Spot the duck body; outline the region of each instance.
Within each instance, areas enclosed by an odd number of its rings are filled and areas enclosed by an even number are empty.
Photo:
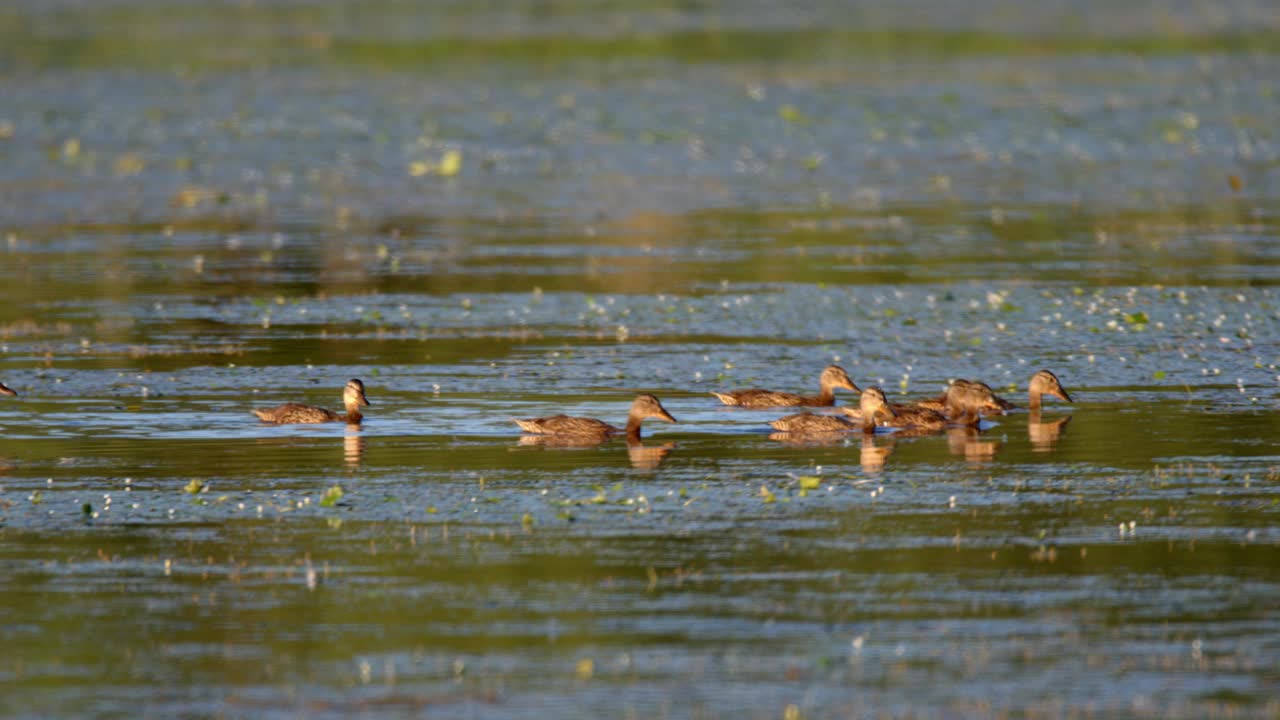
[[[807,412],[786,416],[768,424],[776,430],[794,434],[821,434],[860,431],[870,434],[875,432],[875,418],[881,414],[896,417],[895,413],[888,403],[879,387],[869,387],[862,391],[859,410],[855,411],[845,408],[840,409],[846,416],[824,415]]]
[[[561,414],[552,416],[515,420],[516,424],[522,429],[529,433],[541,435],[595,436],[605,436],[624,433],[626,430],[593,418],[577,417]]]
[[[324,408],[297,403],[287,403],[271,408],[254,409],[252,412],[262,421],[277,424],[314,424],[345,421],[346,416]]]
[[[951,423],[945,413],[916,405],[893,405],[894,415],[892,427],[896,428],[894,437],[917,437],[931,435],[941,432]],[[849,408],[839,409],[850,421],[861,424],[863,415],[860,410]]]
[[[793,393],[760,389],[751,389],[726,392],[712,392],[724,405],[750,408],[813,406],[833,406],[835,401],[834,389],[841,388],[856,392],[860,391],[844,369],[836,365],[832,365],[825,368],[819,379],[820,390],[817,395],[809,396]]]
[[[333,422],[344,422],[350,424],[360,424],[364,418],[358,408],[371,405],[365,396],[364,384],[358,379],[352,379],[345,385],[343,396],[346,413],[338,413],[324,408],[297,403],[287,403],[271,408],[255,409],[251,411],[263,422],[274,424],[317,424]]]
[[[895,424],[904,430],[910,430],[934,432],[944,429],[949,423],[946,413],[927,407],[918,406],[905,408],[897,412],[898,419]]]
[[[804,412],[777,419],[768,424],[776,430],[787,433],[801,433],[805,434],[818,433],[846,433],[861,429],[861,424],[840,416],[819,414],[808,412]]]
[[[615,435],[626,434],[629,439],[639,440],[642,421],[651,417],[674,423],[678,421],[663,407],[657,397],[649,394],[643,394],[636,397],[632,404],[626,426],[621,428],[593,418],[577,417],[561,414],[538,418],[514,419],[515,423],[524,431],[532,434],[571,437],[604,439]]]

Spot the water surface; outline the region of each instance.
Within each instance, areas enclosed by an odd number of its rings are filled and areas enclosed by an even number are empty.
[[[1280,672],[1280,465],[1278,80],[1276,16],[1265,3],[1197,4],[930,3],[699,6],[644,2],[570,3],[529,11],[469,4],[220,3],[22,1],[0,13],[0,378],[22,396],[0,399],[0,712],[9,715],[592,717],[1276,716]],[[1035,369],[1053,368],[1076,401],[988,419],[980,432],[791,443],[768,436],[773,412],[722,408],[708,391],[755,386],[811,392],[822,366],[833,362],[899,400],[936,394],[952,377],[979,377],[1019,403]],[[510,418],[566,412],[620,422],[636,392],[656,392],[680,423],[647,425],[643,447],[524,443]],[[294,399],[334,407],[347,378],[363,378],[372,404],[364,427],[260,425],[247,410]]]

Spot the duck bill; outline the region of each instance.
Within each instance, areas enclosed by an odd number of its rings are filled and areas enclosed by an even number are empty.
[[[654,417],[656,417],[670,423],[677,423],[677,420],[668,412],[664,408],[660,408],[658,414]]]
[[[367,407],[372,405],[367,399],[363,390],[359,395],[359,405]]]
[[[14,397],[15,397],[19,394],[15,391],[0,383],[0,395]]]
[[[898,415],[891,406],[884,405],[877,409],[876,414],[886,417],[888,419],[896,419]]]
[[[1064,388],[1059,387],[1050,393],[1054,396],[1064,401],[1069,403],[1073,403],[1072,399]]]

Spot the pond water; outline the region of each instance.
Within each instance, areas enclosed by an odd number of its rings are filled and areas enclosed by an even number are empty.
[[[521,11],[484,3],[189,2],[15,2],[0,17],[0,379],[20,394],[0,399],[0,713],[11,716],[640,717],[1274,716],[1280,713],[1280,343],[1280,21],[1268,3],[880,3],[720,4],[570,2]],[[980,431],[792,442],[768,434],[779,411],[724,408],[709,391],[752,386],[810,393],[830,362],[898,401],[937,394],[954,377],[980,378],[1021,405],[1036,369],[1055,370],[1075,401],[986,419]],[[510,418],[569,412],[621,422],[636,392],[655,392],[679,422],[646,424],[644,443],[571,447],[524,441]],[[292,400],[336,407],[349,377],[363,378],[371,403],[364,426],[264,426],[248,410]]]

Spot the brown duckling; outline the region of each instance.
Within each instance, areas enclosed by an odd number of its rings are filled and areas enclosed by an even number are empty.
[[[943,393],[935,397],[920,401],[912,406],[936,411],[942,413],[949,413],[949,399],[953,389],[962,391],[973,386],[980,386],[979,393],[983,387],[986,393],[990,394],[989,400],[998,408],[998,413],[1013,409],[1017,406],[995,394],[987,384],[963,379],[955,379]]]
[[[819,379],[820,391],[817,396],[804,396],[793,393],[756,389],[740,390],[723,393],[712,392],[724,405],[752,408],[760,408],[786,406],[834,406],[834,388],[842,388],[855,392],[861,392],[842,367],[835,365],[830,365],[824,369]]]
[[[346,414],[339,414],[324,408],[295,403],[287,403],[273,408],[257,409],[251,411],[263,422],[278,424],[312,424],[332,422],[345,422],[349,424],[360,424],[363,418],[359,408],[370,405],[366,397],[363,382],[358,379],[350,379],[344,387],[343,398]]]
[[[673,423],[678,421],[666,411],[656,396],[649,394],[641,394],[636,397],[631,407],[625,429],[614,426],[593,418],[572,417],[561,414],[542,418],[514,419],[515,423],[525,431],[532,434],[595,437],[601,438],[625,433],[630,441],[639,439],[641,423],[648,418],[656,418]]]
[[[949,412],[949,397],[953,389],[963,390],[968,387],[975,385],[980,385],[990,391],[990,387],[983,383],[978,383],[964,379],[955,379],[942,394],[901,407],[910,408],[921,408],[945,414]],[[992,401],[998,406],[1000,412],[1016,408],[1014,404],[991,392]],[[894,407],[899,410],[899,405]]]
[[[918,406],[901,406],[893,405],[894,419],[892,426],[897,428],[894,437],[916,437],[930,435],[940,432],[946,428],[950,422],[945,413]],[[861,422],[863,416],[860,410],[849,408],[838,409],[849,418],[857,422]]]
[[[953,423],[977,425],[983,412],[998,412],[1000,407],[994,395],[985,384],[958,380],[949,387],[946,395],[947,401],[939,409],[935,409],[936,404],[931,401],[907,405],[891,405],[895,419],[894,426],[901,429],[894,435],[900,437],[908,437],[934,434],[943,430]],[[861,421],[863,416],[860,410],[840,408],[841,413],[856,421]]]
[[[1073,402],[1055,374],[1048,370],[1043,369],[1034,374],[1029,384],[1029,409],[1034,410],[1041,408],[1042,404],[1041,399],[1045,395],[1058,398],[1067,402]],[[915,403],[914,407],[922,407],[943,412],[947,411],[947,401],[948,393],[944,393],[938,396]],[[1001,411],[1016,409],[1016,405],[993,393],[994,403],[999,405]],[[971,380],[958,379],[952,384],[962,386],[973,384]],[[899,405],[894,407],[899,410]]]
[[[1047,370],[1040,370],[1033,377],[1029,385],[1029,404],[1028,435],[1034,451],[1045,452],[1053,450],[1072,417],[1068,416],[1047,422],[1042,421],[1042,397],[1046,395],[1059,398],[1067,402],[1073,402],[1066,390],[1062,386],[1055,374]]]
[[[18,395],[18,393],[10,388],[6,386],[2,383],[0,383],[0,395],[13,397]]]
[[[881,389],[873,386],[862,391],[859,409],[856,413],[846,408],[840,409],[850,417],[844,417],[833,415],[821,415],[807,412],[783,417],[768,424],[777,430],[795,434],[845,432],[860,430],[865,433],[875,433],[875,418],[880,414],[894,419],[897,415],[887,401]]]
[[[952,389],[956,387],[964,388],[972,382],[964,379],[955,379],[948,385],[947,389],[937,396],[910,403],[894,406],[896,411],[901,412],[908,410],[926,410],[945,415],[948,411],[948,396]]]
[[[998,397],[989,386],[981,382],[958,380],[947,390],[947,415],[950,420],[959,424],[976,427],[983,414],[993,413],[998,414],[1003,413],[1009,403]]]

